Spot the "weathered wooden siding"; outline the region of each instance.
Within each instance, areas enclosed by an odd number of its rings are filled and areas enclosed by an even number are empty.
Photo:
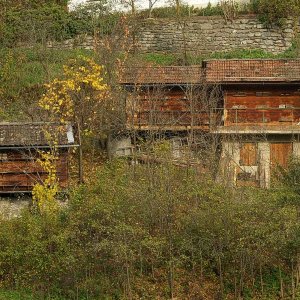
[[[254,87],[236,86],[238,87],[226,89],[224,99],[224,125],[229,126],[234,124],[243,125],[284,125],[282,126],[300,123],[300,89],[294,86],[269,87],[256,86]]]
[[[2,150],[0,153],[0,192],[21,192],[31,191],[33,187],[36,183],[41,183],[47,177],[47,173],[45,171],[37,161],[39,154],[35,151],[15,151],[11,150],[7,151]],[[67,187],[68,177],[68,154],[66,150],[60,153],[56,163],[57,176],[61,187],[63,188]]]
[[[127,122],[129,126],[141,129],[150,129],[157,128],[173,130],[177,130],[189,128],[191,127],[196,128],[208,129],[210,122],[211,115],[210,108],[201,99],[201,95],[197,94],[197,91],[187,91],[183,88],[173,88],[171,89],[160,89],[162,90],[151,89],[147,91],[142,91],[132,96],[133,99],[127,102],[127,112],[128,118]]]
[[[272,168],[276,168],[278,165],[283,167],[287,167],[289,158],[292,154],[293,148],[293,144],[291,143],[276,143],[272,142],[271,144],[270,142],[270,158],[271,166]]]
[[[242,145],[241,143],[240,156],[240,165],[243,166],[256,166],[257,164],[257,144],[255,143],[243,143]]]

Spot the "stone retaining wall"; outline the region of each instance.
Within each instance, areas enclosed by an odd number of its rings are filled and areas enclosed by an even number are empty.
[[[139,30],[138,45],[141,52],[166,52],[179,53],[184,51],[185,48],[188,53],[198,54],[209,53],[217,51],[229,51],[239,49],[261,49],[275,54],[284,52],[290,47],[295,36],[294,28],[292,20],[288,20],[284,28],[275,27],[273,28],[267,28],[256,19],[258,18],[251,16],[243,16],[231,22],[227,22],[221,17],[194,17],[180,23],[173,20],[158,19],[156,20],[147,20],[142,23]]]
[[[258,21],[255,16],[242,16],[232,21],[226,21],[221,17],[216,16],[214,17],[192,17],[180,22],[173,19],[151,19],[141,20],[136,33],[137,41],[137,47],[141,53],[183,53],[184,51],[195,55],[199,55],[213,52],[237,50],[238,49],[261,49],[274,54],[281,53],[290,48],[298,30],[299,32],[299,26],[294,26],[293,20],[288,20],[283,28],[278,27],[268,28]],[[76,48],[93,49],[94,45],[94,39],[90,36],[79,36],[79,37],[61,42],[48,42],[48,48],[72,49]]]

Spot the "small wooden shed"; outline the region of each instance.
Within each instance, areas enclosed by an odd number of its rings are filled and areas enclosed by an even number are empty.
[[[71,125],[64,125],[44,123],[0,123],[0,193],[27,193],[32,191],[33,186],[37,183],[41,183],[47,177],[47,173],[37,160],[41,157],[41,151],[49,151],[52,146],[50,141],[55,135],[56,143],[56,147],[58,155],[55,164],[56,164],[57,176],[61,187],[66,188],[68,184],[68,163],[69,149],[75,146],[73,130]]]
[[[186,131],[192,127],[195,130],[208,130],[209,126],[209,106],[204,96],[204,88],[201,65],[190,66],[138,67],[126,69],[120,83],[128,93],[126,98],[127,124],[127,128],[141,131],[146,130]]]

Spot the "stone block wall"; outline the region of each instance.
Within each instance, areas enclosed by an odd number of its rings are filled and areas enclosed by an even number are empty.
[[[188,53],[199,54],[203,54],[218,51],[229,51],[239,49],[261,49],[275,54],[282,53],[290,47],[297,31],[294,27],[294,22],[288,19],[284,28],[277,27],[271,28],[267,28],[257,20],[256,16],[241,16],[233,21],[226,21],[221,17],[193,17],[181,22],[169,19],[149,19],[140,23],[138,35],[138,47],[141,52],[153,52],[182,53],[185,49]]]
[[[240,49],[261,49],[274,54],[282,53],[291,47],[293,41],[297,33],[299,33],[299,25],[295,26],[293,20],[288,20],[283,28],[277,27],[267,28],[254,16],[242,16],[232,21],[225,21],[223,17],[218,16],[210,17],[191,17],[179,22],[174,19],[152,19],[140,20],[136,32],[137,49],[143,53],[181,53],[186,52],[195,55],[207,54],[212,52],[229,51]],[[76,48],[93,49],[95,42],[94,38],[90,36],[80,36],[61,42],[48,42],[48,48],[71,49]]]
[[[94,38],[91,36],[85,35],[81,35],[74,38],[65,40],[61,42],[55,41],[48,41],[47,44],[47,48],[52,49],[73,49],[77,48],[89,50],[93,50],[94,48]]]

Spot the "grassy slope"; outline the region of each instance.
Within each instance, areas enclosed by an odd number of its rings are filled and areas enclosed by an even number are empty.
[[[277,55],[260,50],[246,50],[248,49],[241,50],[237,50],[229,52],[216,52],[209,55],[197,56],[187,56],[188,64],[201,64],[202,61],[206,59],[264,59],[296,58],[298,57],[298,47],[295,45],[285,52]],[[163,54],[151,53],[149,54],[144,54],[140,55],[140,59],[154,64],[161,65],[177,65],[182,63],[183,55],[167,54]]]
[[[9,88],[8,94],[13,95],[17,95],[21,89],[44,83],[52,79],[61,75],[62,71],[62,66],[70,60],[75,58],[80,55],[92,56],[93,52],[79,49],[73,50],[46,50],[35,48],[33,49],[0,49],[0,60],[1,64],[0,71],[0,89],[2,84],[3,87]],[[262,58],[293,58],[297,57],[297,49],[294,47],[284,53],[279,55],[275,55],[259,50],[239,50],[231,52],[217,52],[210,55],[193,57],[187,56],[188,64],[200,64],[205,59],[222,59],[243,58],[247,59]],[[137,59],[158,65],[179,65],[183,63],[182,55],[170,54],[157,54],[151,53],[137,55]]]
[[[0,49],[0,99],[3,103],[0,107],[0,121],[13,121],[26,119],[21,108],[37,100],[39,94],[41,93],[42,85],[56,78],[61,76],[64,64],[80,55],[91,56],[92,52],[78,49],[74,50],[46,50],[38,48],[27,49],[21,48],[14,49]]]
[[[15,88],[10,92],[18,92],[20,88],[27,87],[38,84],[44,83],[60,75],[62,71],[62,67],[68,60],[76,58],[79,55],[91,55],[91,51],[77,49],[75,50],[45,50],[37,48],[29,49],[22,49],[18,48],[16,49],[0,49],[0,59],[1,63],[0,74],[0,83],[5,82],[12,84],[12,80],[17,78],[19,80],[11,87]],[[8,72],[2,73],[7,69]]]

